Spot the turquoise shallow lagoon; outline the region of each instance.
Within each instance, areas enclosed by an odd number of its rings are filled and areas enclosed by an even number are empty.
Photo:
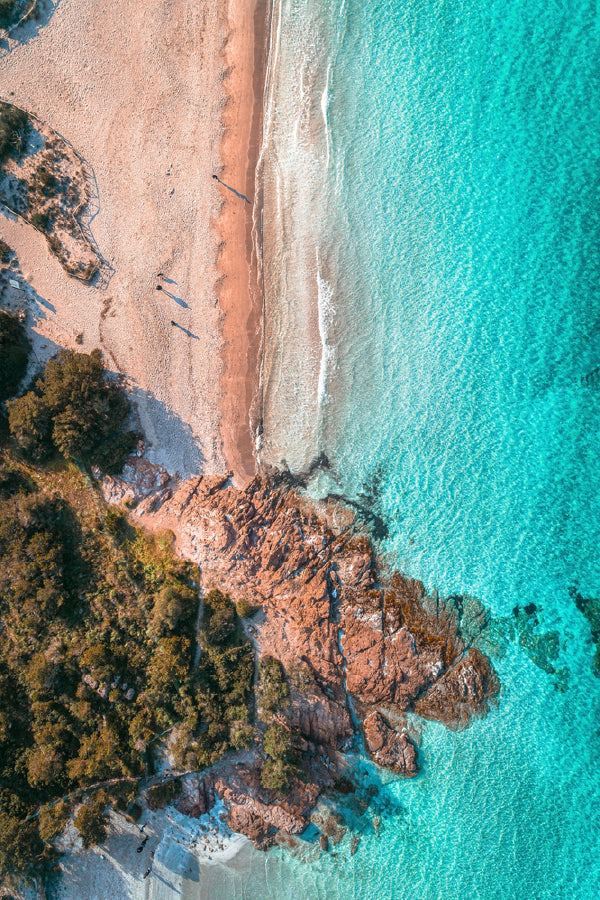
[[[381,786],[379,830],[366,828],[355,856],[343,841],[335,857],[316,854],[299,859],[284,851],[249,855],[244,869],[222,871],[207,897],[373,899],[590,900],[600,895],[600,680],[592,674],[593,647],[589,625],[577,610],[569,589],[600,597],[600,268],[598,264],[600,156],[599,21],[596,3],[543,0],[344,0],[282,0],[275,8],[264,152],[267,345],[265,354],[263,460],[300,470],[324,450],[333,469],[313,482],[313,493],[341,492],[376,511],[388,528],[378,547],[389,563],[444,593],[474,593],[498,616],[512,617],[513,606],[535,603],[539,622],[533,633],[558,632],[557,676],[538,667],[514,639],[497,667],[504,686],[499,708],[458,735],[432,725],[423,726],[420,778]]]

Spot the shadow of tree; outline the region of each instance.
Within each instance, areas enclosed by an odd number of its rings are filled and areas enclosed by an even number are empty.
[[[149,461],[161,464],[172,474],[187,476],[201,474],[206,462],[202,441],[193,432],[190,426],[162,401],[158,399],[149,391],[135,385],[129,388],[129,396],[137,412],[140,426],[146,445],[146,457]]]
[[[29,43],[48,22],[54,14],[61,0],[37,0],[36,4],[31,1],[24,5],[22,18],[3,33],[0,39],[0,60],[18,46]]]

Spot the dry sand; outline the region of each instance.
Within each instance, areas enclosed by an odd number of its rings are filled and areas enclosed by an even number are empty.
[[[243,850],[254,852],[247,838],[232,833],[218,818],[223,806],[218,804],[210,813],[194,820],[182,815],[171,807],[153,812],[146,811],[138,824],[145,824],[144,831],[114,812],[110,814],[110,833],[103,845],[84,853],[80,838],[74,826],[69,826],[60,840],[61,857],[60,864],[61,875],[47,892],[50,900],[170,900],[177,897],[199,900],[211,896],[210,886],[214,876],[228,871],[235,874],[237,867],[236,857]],[[147,842],[142,846],[142,840],[147,837]]]
[[[0,95],[35,113],[70,140],[96,172],[100,208],[90,227],[102,253],[116,270],[106,291],[95,290],[69,278],[50,254],[42,237],[31,229],[0,215],[0,236],[17,251],[23,273],[44,303],[35,305],[30,320],[51,351],[56,345],[76,348],[75,336],[83,333],[83,350],[102,347],[108,367],[124,374],[138,409],[151,460],[182,476],[234,467],[242,480],[253,471],[253,458],[248,413],[255,382],[255,360],[259,343],[259,317],[253,310],[250,288],[258,276],[249,265],[252,206],[219,186],[212,176],[215,172],[253,200],[254,163],[260,132],[260,115],[254,108],[255,93],[260,98],[264,8],[259,0],[255,30],[255,0],[151,0],[128,5],[119,0],[61,0],[54,15],[32,40],[0,58]],[[170,279],[162,283],[172,296],[155,290],[159,271]]]

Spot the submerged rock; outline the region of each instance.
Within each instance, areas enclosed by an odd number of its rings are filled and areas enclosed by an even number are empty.
[[[592,672],[596,677],[600,677],[600,598],[583,597],[574,587],[570,591],[571,596],[579,610],[587,620],[590,626],[593,640],[595,647],[595,651],[592,663]]]

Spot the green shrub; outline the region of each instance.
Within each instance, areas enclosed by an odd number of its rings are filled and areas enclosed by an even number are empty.
[[[261,774],[261,784],[266,788],[275,791],[278,795],[283,796],[289,792],[290,786],[290,773],[284,761],[280,759],[266,761]]]
[[[39,460],[47,457],[54,449],[66,457],[98,464],[107,472],[117,472],[138,438],[131,432],[123,435],[123,427],[129,415],[129,403],[124,393],[113,383],[107,382],[99,350],[87,354],[64,350],[47,363],[43,377],[37,383],[36,388],[9,405],[9,427],[23,453],[28,457]]]
[[[10,155],[17,155],[20,149],[24,144],[29,122],[27,114],[23,111],[8,104],[0,102],[0,167]]]
[[[223,644],[234,635],[237,626],[236,617],[236,610],[229,596],[223,594],[217,590],[213,589],[205,596],[204,605],[203,630],[209,643],[213,645]]]
[[[282,708],[289,695],[289,691],[283,666],[279,660],[266,654],[259,660],[259,709],[262,715],[271,715]]]
[[[75,818],[74,823],[80,833],[84,849],[88,849],[95,845],[103,842],[106,837],[108,820],[105,812],[106,800],[101,791],[94,798],[81,806]]]
[[[254,729],[252,725],[240,720],[232,721],[230,728],[230,742],[233,748],[237,750],[246,749],[251,749],[254,738]]]
[[[266,754],[273,759],[284,759],[291,749],[291,737],[289,729],[279,722],[275,722],[265,732],[263,744]]]
[[[15,394],[27,368],[31,346],[24,327],[17,318],[3,311],[0,311],[0,403]]]
[[[242,599],[237,600],[235,605],[237,614],[240,618],[250,618],[255,615],[256,611],[256,607],[252,606],[247,600],[242,598]]]
[[[40,231],[45,232],[48,226],[49,221],[48,214],[38,211],[31,215],[30,220],[32,225]]]
[[[20,7],[23,5],[17,0],[0,0],[0,28],[7,29],[17,21],[20,13]]]
[[[0,877],[11,872],[20,872],[29,867],[32,863],[40,861],[43,850],[43,844],[39,836],[37,825],[32,821],[24,824],[9,814],[0,811]]]
[[[181,782],[178,778],[170,781],[166,781],[151,787],[148,792],[148,806],[153,810],[164,807],[172,803],[181,793]]]
[[[113,507],[109,507],[105,515],[105,527],[108,533],[115,537],[125,535],[127,528],[127,519],[123,512],[117,508]]]
[[[51,842],[63,829],[70,815],[70,807],[68,803],[64,801],[59,801],[53,804],[47,804],[41,807],[38,820],[39,832],[41,839],[45,842]]]
[[[0,263],[5,265],[9,263],[12,252],[12,248],[5,242],[2,240],[0,240]]]

